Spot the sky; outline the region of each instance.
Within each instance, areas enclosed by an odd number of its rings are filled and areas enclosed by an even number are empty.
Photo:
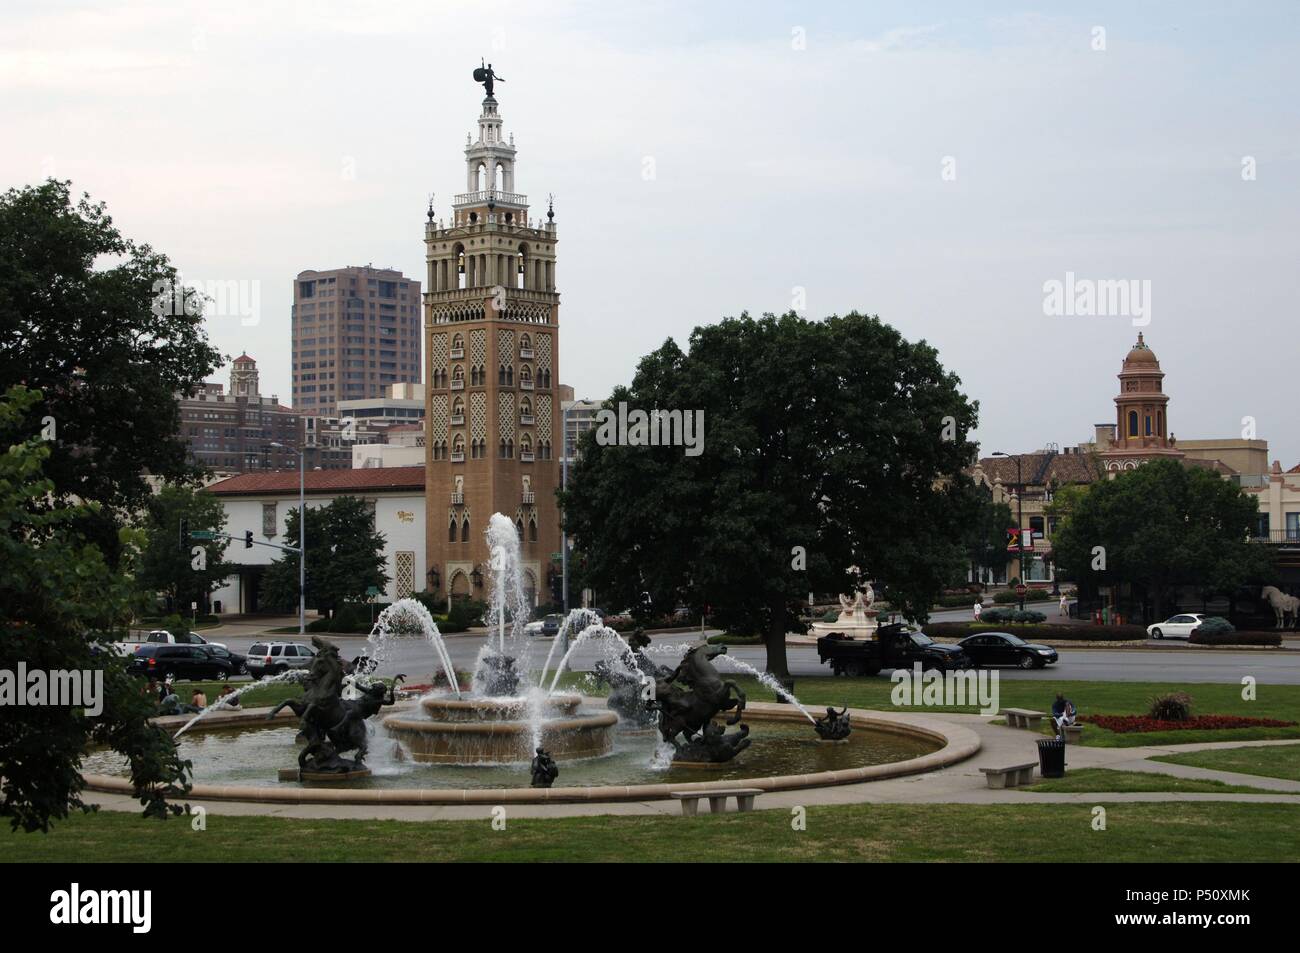
[[[910,339],[930,342],[979,408],[982,453],[1074,445],[1113,417],[1119,365],[1140,330],[1163,364],[1171,430],[1181,439],[1238,438],[1251,424],[1285,469],[1300,463],[1295,401],[1300,325],[1294,317],[1300,268],[1300,5],[1293,3],[859,3],[353,0],[99,3],[6,0],[0,34],[0,189],[61,177],[106,203],[123,233],[167,253],[189,282],[238,282],[250,307],[210,316],[207,332],[223,353],[257,358],[263,390],[289,402],[291,282],[299,271],[372,263],[424,280],[423,222],[430,193],[440,217],[465,184],[463,148],[483,99],[470,74],[483,57],[495,65],[500,113],[518,148],[516,189],[529,195],[535,217],[554,193],[561,293],[561,378],[582,397],[601,398],[633,377],[639,359],[671,337],[684,344],[692,328],[743,312],[875,313]],[[1132,294],[1125,308],[1050,307],[1050,287],[1120,281]]]

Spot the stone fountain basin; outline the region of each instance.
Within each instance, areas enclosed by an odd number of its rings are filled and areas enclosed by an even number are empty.
[[[770,792],[848,785],[933,771],[963,761],[980,750],[979,736],[968,728],[915,712],[894,713],[849,709],[853,727],[888,731],[925,738],[941,746],[936,751],[908,760],[827,772],[751,777],[725,781],[543,788],[409,788],[376,790],[196,783],[186,799],[271,804],[435,805],[525,803],[599,803],[667,799],[674,791],[691,790],[720,792],[738,787],[757,788]],[[770,720],[806,724],[802,716],[787,705],[753,702],[746,708],[746,722]],[[128,778],[88,772],[82,775],[88,790],[132,796],[134,790]],[[260,727],[266,724],[264,709],[220,716],[227,728],[237,723]],[[179,728],[189,716],[155,719],[163,727]],[[277,721],[292,721],[292,715],[285,711]],[[208,729],[201,722],[190,731]],[[593,706],[604,699],[589,699]]]
[[[402,742],[413,760],[428,763],[511,763],[531,760],[534,744],[534,727],[529,721],[489,717],[481,720],[442,721],[406,718],[394,715],[384,719],[384,725],[391,735]],[[615,731],[619,718],[614,712],[577,713],[567,717],[547,716],[540,727],[540,744],[557,760],[594,757],[609,753],[613,748]],[[522,707],[504,709],[522,716],[527,711]]]
[[[460,698],[439,695],[423,697],[420,701],[420,706],[434,722],[501,722],[526,721],[529,713],[529,701],[522,697],[496,698],[492,697]],[[554,694],[543,700],[542,708],[547,717],[574,717],[583,699],[578,694]]]

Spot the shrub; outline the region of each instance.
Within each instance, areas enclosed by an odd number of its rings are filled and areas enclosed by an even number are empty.
[[[994,630],[1010,632],[1028,641],[1052,640],[1057,641],[1125,641],[1145,639],[1145,630],[1140,626],[1084,626],[1045,624],[1001,624],[982,621],[978,623],[970,622],[942,622],[926,624],[923,628],[928,635],[935,638],[960,638],[986,631]]]
[[[1001,590],[993,594],[993,601],[999,605],[1007,605],[1016,603],[1020,601],[1014,590]],[[1026,593],[1025,602],[1041,602],[1050,601],[1052,597],[1051,593],[1045,589],[1029,589]]]
[[[1238,646],[1280,646],[1282,641],[1280,634],[1275,632],[1203,632],[1203,624],[1191,633],[1189,640],[1191,644]]]
[[[1021,610],[1007,607],[1005,608],[993,608],[983,610],[980,617],[980,622],[1007,623],[1042,623],[1046,618],[1044,614],[1033,610]]]
[[[821,621],[832,623],[838,621],[839,614],[839,610],[835,609],[829,609],[822,616]]]
[[[1148,714],[1149,718],[1160,721],[1183,722],[1188,721],[1191,717],[1191,696],[1183,692],[1175,692],[1157,696],[1152,700]]]
[[[1207,618],[1193,630],[1192,635],[1199,633],[1210,636],[1235,633],[1235,627],[1227,620],[1221,617],[1212,616]]]

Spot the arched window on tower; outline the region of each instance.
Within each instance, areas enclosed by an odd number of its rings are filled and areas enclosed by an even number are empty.
[[[1158,410],[1157,415],[1157,432],[1159,436],[1163,437],[1165,434],[1163,412]]]
[[[537,523],[535,517],[530,517],[529,524],[529,541],[536,542],[538,538]]]
[[[448,541],[453,543],[457,541],[457,523],[454,515],[449,519],[448,537]]]
[[[1128,436],[1134,437],[1138,437],[1138,415],[1136,411],[1130,411],[1128,415]]]
[[[461,533],[461,542],[469,542],[470,524],[468,516],[466,516],[462,522]]]
[[[1145,417],[1144,425],[1145,427],[1145,436],[1151,436],[1153,432],[1152,429],[1152,420],[1150,415],[1148,413]]]

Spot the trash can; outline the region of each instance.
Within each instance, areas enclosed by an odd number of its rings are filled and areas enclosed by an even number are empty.
[[[1037,742],[1039,751],[1040,769],[1041,778],[1062,778],[1065,773],[1065,741],[1061,739],[1044,739]]]

